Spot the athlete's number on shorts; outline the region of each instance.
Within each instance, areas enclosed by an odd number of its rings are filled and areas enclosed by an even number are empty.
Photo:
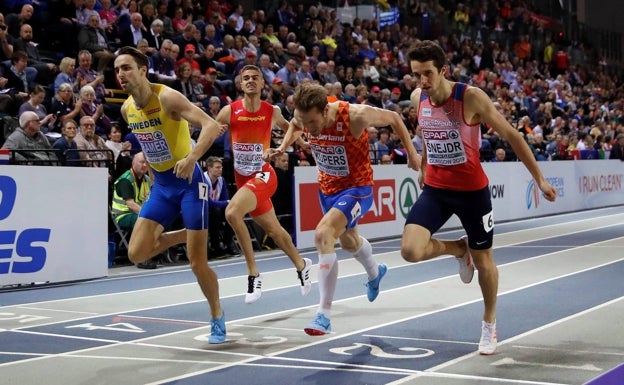
[[[490,211],[490,212],[483,216],[482,219],[485,232],[489,233],[493,228],[494,226],[493,211]]]
[[[257,174],[256,172],[255,178],[262,180],[264,183],[268,183],[269,177],[270,177],[270,173],[268,172],[258,172]]]
[[[204,200],[208,200],[208,186],[206,183],[200,182],[199,184],[198,182],[198,187],[199,199]]]

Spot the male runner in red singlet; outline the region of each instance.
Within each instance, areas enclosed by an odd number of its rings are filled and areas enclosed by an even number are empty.
[[[445,79],[448,72],[445,53],[434,41],[422,41],[408,54],[413,75],[419,80],[419,87],[412,92],[411,100],[418,113],[418,120],[424,140],[423,159],[427,162],[419,176],[419,182],[423,191],[409,213],[403,233],[401,253],[404,259],[410,262],[428,260],[441,255],[453,255],[457,257],[460,267],[460,277],[465,284],[471,282],[475,266],[479,272],[479,282],[484,299],[485,310],[483,318],[479,352],[486,355],[494,354],[497,345],[496,322],[496,301],[498,285],[498,271],[493,259],[493,216],[488,180],[480,164],[479,151],[481,141],[479,124],[486,123],[495,128],[502,138],[508,141],[519,158],[527,168],[547,200],[552,201],[556,199],[557,191],[543,176],[532,153],[524,140],[497,110],[490,99],[481,89]],[[468,236],[459,240],[443,241],[431,237],[453,214],[457,214]]]
[[[256,264],[250,234],[244,222],[244,215],[249,214],[288,256],[296,267],[302,295],[309,294],[311,287],[309,272],[312,264],[311,260],[300,256],[294,245],[290,235],[279,223],[270,198],[277,189],[277,177],[271,165],[263,160],[262,154],[270,147],[271,132],[274,125],[286,130],[288,123],[283,117],[279,108],[261,100],[261,92],[264,86],[263,76],[259,68],[249,64],[241,69],[241,87],[244,93],[244,98],[224,107],[219,113],[216,120],[221,124],[229,125],[237,190],[227,206],[225,216],[235,233],[245,257],[248,269],[248,288],[245,299],[248,304],[256,301],[261,297],[262,279]]]
[[[298,88],[295,94],[295,108],[294,117],[280,147],[266,152],[265,159],[278,156],[305,132],[315,157],[319,172],[319,197],[324,216],[315,229],[315,244],[319,257],[319,269],[318,278],[320,297],[320,304],[314,319],[304,330],[309,335],[323,335],[331,331],[330,315],[338,274],[338,264],[334,245],[338,238],[343,249],[351,252],[356,260],[363,265],[368,275],[367,294],[369,301],[374,301],[379,292],[379,284],[387,270],[386,265],[377,263],[373,258],[371,244],[358,234],[357,222],[371,207],[372,201],[373,173],[370,162],[367,128],[371,126],[390,126],[397,133],[407,152],[409,165],[417,171],[420,167],[420,158],[413,145],[406,127],[397,113],[369,106],[339,102],[328,103],[327,92],[322,85],[306,85]]]

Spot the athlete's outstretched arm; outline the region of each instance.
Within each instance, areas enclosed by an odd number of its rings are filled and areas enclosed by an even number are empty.
[[[284,153],[288,147],[292,145],[296,141],[301,138],[303,130],[301,125],[297,123],[296,118],[293,118],[288,125],[288,127],[280,145],[278,148],[270,148],[265,151],[263,157],[265,161],[269,161],[274,158]]]
[[[469,87],[466,92],[464,101],[469,111],[475,111],[482,123],[486,123],[494,127],[503,139],[509,142],[513,150],[531,174],[547,200],[552,201],[556,199],[557,193],[556,189],[547,182],[542,173],[533,154],[525,140],[518,131],[514,129],[506,119],[498,112],[490,99],[485,92],[478,88],[474,87]]]

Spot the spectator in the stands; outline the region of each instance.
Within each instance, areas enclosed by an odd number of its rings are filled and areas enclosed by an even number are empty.
[[[615,143],[610,150],[609,159],[618,159],[624,161],[624,133],[621,133],[616,136],[616,141]]]
[[[170,56],[170,52],[173,44],[171,40],[165,39],[162,43],[160,50],[152,55],[153,68],[150,73],[152,77],[152,81],[165,84],[170,85],[176,80],[175,67],[175,62]]]
[[[130,25],[126,28],[120,31],[120,43],[121,47],[128,46],[136,47],[140,40],[145,38],[146,40],[149,36],[149,34],[143,23],[143,17],[140,12],[135,12],[130,15]]]
[[[40,120],[37,114],[31,111],[26,111],[20,116],[19,121],[20,126],[16,128],[14,132],[9,135],[2,147],[12,150],[30,150],[23,152],[14,152],[15,159],[19,161],[32,161],[36,164],[49,164],[43,161],[56,161],[57,159],[54,153],[46,150],[51,150],[51,146],[47,138],[40,130]],[[42,151],[31,151],[33,150],[44,150]]]
[[[164,40],[163,29],[164,24],[162,20],[156,18],[151,24],[146,37],[145,37],[148,42],[149,47],[150,47],[148,51],[150,56],[159,51],[162,46]]]
[[[0,62],[9,61],[13,53],[14,47],[13,45],[14,41],[13,36],[8,32],[8,28],[4,21],[4,15],[0,12]]]
[[[99,15],[91,15],[88,20],[88,24],[81,29],[78,35],[78,46],[80,50],[85,50],[91,53],[98,61],[97,71],[101,73],[107,68],[109,62],[115,58],[115,56],[109,45],[107,35],[104,29],[99,26]]]
[[[265,84],[271,84],[276,77],[273,64],[271,63],[269,55],[265,54],[261,54],[259,61],[259,67],[261,71],[264,78]]]
[[[211,96],[208,103],[209,107],[207,111],[208,114],[214,119],[215,119],[219,112],[221,108],[221,102],[219,97],[217,96]]]
[[[82,150],[79,157],[84,160],[102,161],[100,162],[91,162],[86,165],[93,167],[108,167],[107,161],[112,163],[112,152],[101,137],[95,134],[95,129],[96,127],[94,119],[90,116],[83,116],[80,120],[80,129],[78,134],[75,139],[78,149]]]
[[[76,99],[74,97],[74,92],[72,86],[68,83],[63,83],[59,85],[58,90],[52,101],[50,110],[56,117],[52,131],[60,133],[63,125],[66,120],[76,120],[80,118],[80,113],[82,106],[82,102],[80,98]]]
[[[78,126],[74,120],[70,119],[66,119],[62,128],[62,136],[55,141],[52,147],[57,150],[57,158],[64,164],[68,166],[80,166],[77,162],[80,159],[77,146],[74,140],[77,134]]]
[[[0,70],[1,76],[7,79],[6,83],[4,86],[5,89],[10,89],[13,100],[13,105],[20,106],[23,102],[27,100],[30,90],[34,88],[34,83],[30,83],[26,72],[28,55],[22,51],[14,51],[11,57],[10,65],[6,65],[6,62],[0,63]]]
[[[76,63],[76,59],[69,57],[64,57],[61,61],[59,65],[59,69],[60,71],[57,75],[54,82],[54,94],[57,94],[61,84],[66,83],[71,84],[73,91],[77,93],[79,90],[79,84],[76,77],[74,76]]]
[[[178,33],[182,33],[187,26],[192,24],[192,14],[186,16],[183,7],[176,7],[174,13],[172,20],[173,30],[174,28],[174,34]]]
[[[8,33],[15,37],[20,36],[20,30],[23,25],[29,23],[33,15],[34,11],[34,7],[30,4],[24,3],[21,8],[20,13],[14,13],[8,14],[5,21],[8,28]]]
[[[105,113],[103,104],[96,102],[95,90],[91,86],[87,85],[80,88],[80,98],[82,102],[80,116],[91,116],[96,124],[95,134],[103,138],[106,138],[111,126],[111,119]]]
[[[191,82],[192,70],[190,63],[184,62],[178,67],[177,74],[177,79],[173,83],[171,87],[185,95],[190,101],[192,97],[192,86]]]
[[[203,83],[205,94],[208,96],[217,96],[221,101],[221,107],[232,102],[232,100],[228,94],[228,88],[232,86],[232,81],[228,79],[222,81],[218,79],[217,72],[216,68],[209,68],[206,70],[206,74],[203,78]]]
[[[297,72],[296,61],[293,59],[288,59],[285,65],[277,71],[276,76],[283,80],[288,90],[293,90],[297,85]]]
[[[143,26],[147,29],[149,34],[149,27],[150,29],[152,24],[156,19],[156,15],[155,6],[154,2],[150,1],[142,1],[141,6],[141,11]]]
[[[105,143],[110,150],[113,151],[114,158],[116,162],[121,153],[127,153],[124,155],[129,155],[131,148],[131,143],[127,141],[126,142],[122,142],[123,133],[119,124],[117,123],[112,123],[110,129],[110,133],[108,134],[108,138]]]
[[[109,36],[114,37],[118,35],[118,31],[116,31],[117,23],[116,23],[118,15],[116,11],[112,6],[111,0],[100,0],[101,8],[98,12],[100,19],[100,23],[102,27],[106,30]]]
[[[30,98],[20,106],[18,113],[18,119],[25,111],[31,111],[36,113],[40,120],[40,129],[45,135],[48,131],[52,131],[57,117],[53,114],[48,112],[43,102],[47,91],[40,85],[36,85],[30,93]]]
[[[36,80],[39,84],[48,85],[52,83],[55,75],[58,71],[56,64],[54,64],[50,58],[43,57],[39,52],[38,43],[33,42],[33,30],[30,24],[22,24],[19,33],[19,38],[14,40],[14,50],[27,52],[28,58],[28,66],[35,68],[37,71],[37,75]]]
[[[225,255],[236,255],[240,254],[240,250],[234,242],[234,233],[231,227],[225,219],[225,210],[230,200],[228,189],[228,182],[223,176],[223,162],[220,157],[211,156],[206,159],[206,170],[205,175],[208,183],[209,227],[209,257],[213,258]]]
[[[174,34],[172,21],[168,14],[167,9],[167,0],[159,0],[156,9],[156,19],[163,21],[163,28],[162,32],[163,34],[163,38],[171,38]]]
[[[193,46],[193,55],[197,50],[197,46],[198,42],[196,41],[194,32],[197,29],[194,24],[187,24],[184,28],[181,34],[173,39],[175,43],[179,45],[179,47],[184,49],[184,51],[178,55],[178,60],[182,58],[186,53],[188,49],[188,45]]]
[[[200,70],[200,65],[198,61],[195,58],[196,49],[194,44],[186,44],[184,47],[184,56],[177,61],[176,64],[179,67],[182,63],[186,63],[190,64],[191,68],[194,69]]]
[[[170,57],[176,62],[180,52],[180,47],[179,45],[174,43],[171,47],[171,48],[169,52]]]
[[[247,66],[248,65],[254,65],[254,67],[257,63],[257,54],[254,50],[250,50],[246,51],[245,56],[243,60],[238,62],[237,63],[234,68],[234,74],[239,74],[243,67]]]
[[[91,86],[94,88],[98,102],[103,103],[105,102],[106,90],[104,83],[105,78],[103,73],[96,71],[92,69],[92,54],[87,50],[81,50],[78,55],[78,62],[79,66],[76,70],[76,78],[79,84],[79,89],[87,85]]]
[[[506,151],[503,147],[499,147],[495,149],[495,154],[494,158],[492,158],[491,162],[502,162],[506,161]]]

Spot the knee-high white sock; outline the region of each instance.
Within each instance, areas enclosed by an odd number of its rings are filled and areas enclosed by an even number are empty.
[[[319,254],[318,285],[319,285],[320,303],[318,312],[322,313],[328,318],[331,314],[331,309],[337,281],[338,273],[338,266],[336,253],[329,254]]]
[[[376,278],[379,272],[378,267],[378,263],[374,259],[372,255],[372,247],[368,241],[368,240],[361,236],[360,237],[362,242],[361,246],[353,255],[356,260],[364,267],[369,279],[372,280]]]

